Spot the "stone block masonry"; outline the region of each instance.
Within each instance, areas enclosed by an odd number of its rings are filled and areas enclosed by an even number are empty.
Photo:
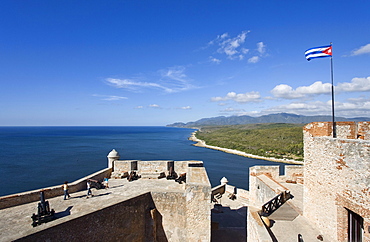
[[[370,241],[370,235],[369,231],[370,225],[370,142],[369,138],[370,122],[364,122],[357,123],[351,122],[337,122],[337,138],[331,138],[331,123],[318,122],[309,124],[304,127],[304,151],[305,155],[304,178],[304,215],[318,227],[322,230],[323,234],[336,241],[348,241],[348,217],[349,211],[353,212],[359,215],[363,218],[363,241]]]
[[[153,217],[150,212],[155,206],[150,193],[147,193],[114,205],[60,224],[27,236],[16,241],[157,241],[164,234],[163,227],[156,227],[156,221],[153,219],[160,219],[160,217]],[[156,238],[153,238],[153,231],[157,231]]]
[[[37,190],[29,191],[0,197],[0,209],[8,208],[11,207],[16,206],[27,203],[39,201],[40,199],[40,189]],[[104,177],[110,177],[112,172],[112,168],[106,168],[94,173],[89,175],[78,180],[72,182],[68,184],[69,186],[69,193],[72,193],[86,189],[86,179],[91,179],[98,180],[102,181]],[[44,191],[46,199],[55,197],[62,196],[64,192],[62,188],[62,184],[58,186],[49,187],[41,189]]]
[[[71,199],[65,201],[60,197],[50,198],[52,193],[48,192],[51,205],[60,216],[54,220],[34,228],[30,225],[31,221],[30,217],[37,207],[39,190],[23,194],[16,201],[10,196],[9,200],[4,199],[0,201],[7,204],[12,203],[12,207],[0,210],[0,219],[4,226],[0,228],[0,241],[123,241],[200,241],[208,242],[211,238],[211,186],[202,161],[163,161],[115,160],[119,158],[118,152],[114,150],[108,156],[108,168],[77,181],[71,183],[71,188],[81,190],[73,195]],[[110,179],[110,189],[93,190],[94,197],[85,200],[86,178],[93,178],[100,180],[112,172],[123,171],[128,172],[134,170],[140,174],[149,173],[167,173],[171,166],[178,174],[186,172],[186,182],[181,184],[173,180],[159,179],[140,179],[130,182],[126,179]],[[59,186],[51,189],[60,189],[52,196],[62,196],[63,191]],[[68,209],[61,213],[68,205]]]

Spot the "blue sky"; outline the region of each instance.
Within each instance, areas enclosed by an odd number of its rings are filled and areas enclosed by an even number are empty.
[[[67,1],[12,1],[4,0],[0,10],[0,126],[33,125],[164,125],[175,122],[188,122],[207,117],[241,115],[258,116],[273,113],[284,112],[307,115],[331,115],[330,72],[330,58],[315,59],[308,62],[303,55],[306,49],[333,43],[333,54],[336,115],[347,117],[370,116],[370,1],[159,1]]]

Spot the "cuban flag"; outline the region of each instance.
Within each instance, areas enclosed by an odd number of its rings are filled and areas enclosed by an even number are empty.
[[[332,45],[326,45],[328,46],[324,46],[311,48],[305,51],[305,56],[308,61],[309,61],[312,59],[317,58],[328,57],[332,57]]]

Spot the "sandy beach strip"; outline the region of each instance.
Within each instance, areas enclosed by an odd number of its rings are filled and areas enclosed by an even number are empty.
[[[215,146],[207,145],[205,141],[198,139],[195,135],[197,131],[194,131],[189,138],[189,140],[193,141],[198,143],[192,144],[195,146],[201,147],[218,150],[221,151],[228,153],[242,156],[250,158],[266,160],[276,162],[278,162],[290,164],[294,164],[303,165],[303,161],[299,161],[286,159],[281,159],[270,157],[266,157],[250,154],[240,151],[231,149],[223,148]]]

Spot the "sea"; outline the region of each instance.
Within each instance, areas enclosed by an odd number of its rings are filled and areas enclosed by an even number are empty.
[[[65,181],[71,182],[107,167],[107,155],[113,148],[119,152],[121,160],[131,159],[138,160],[199,160],[204,162],[212,187],[220,184],[221,178],[226,177],[231,185],[241,188],[248,189],[249,183],[248,177],[249,167],[257,165],[279,165],[281,172],[284,167],[283,163],[274,162],[240,156],[206,148],[193,146],[195,142],[188,140],[194,129],[156,126],[135,126],[93,127],[89,126],[85,127],[56,127],[52,126],[40,127],[0,127],[0,196],[12,194],[61,184]]]

